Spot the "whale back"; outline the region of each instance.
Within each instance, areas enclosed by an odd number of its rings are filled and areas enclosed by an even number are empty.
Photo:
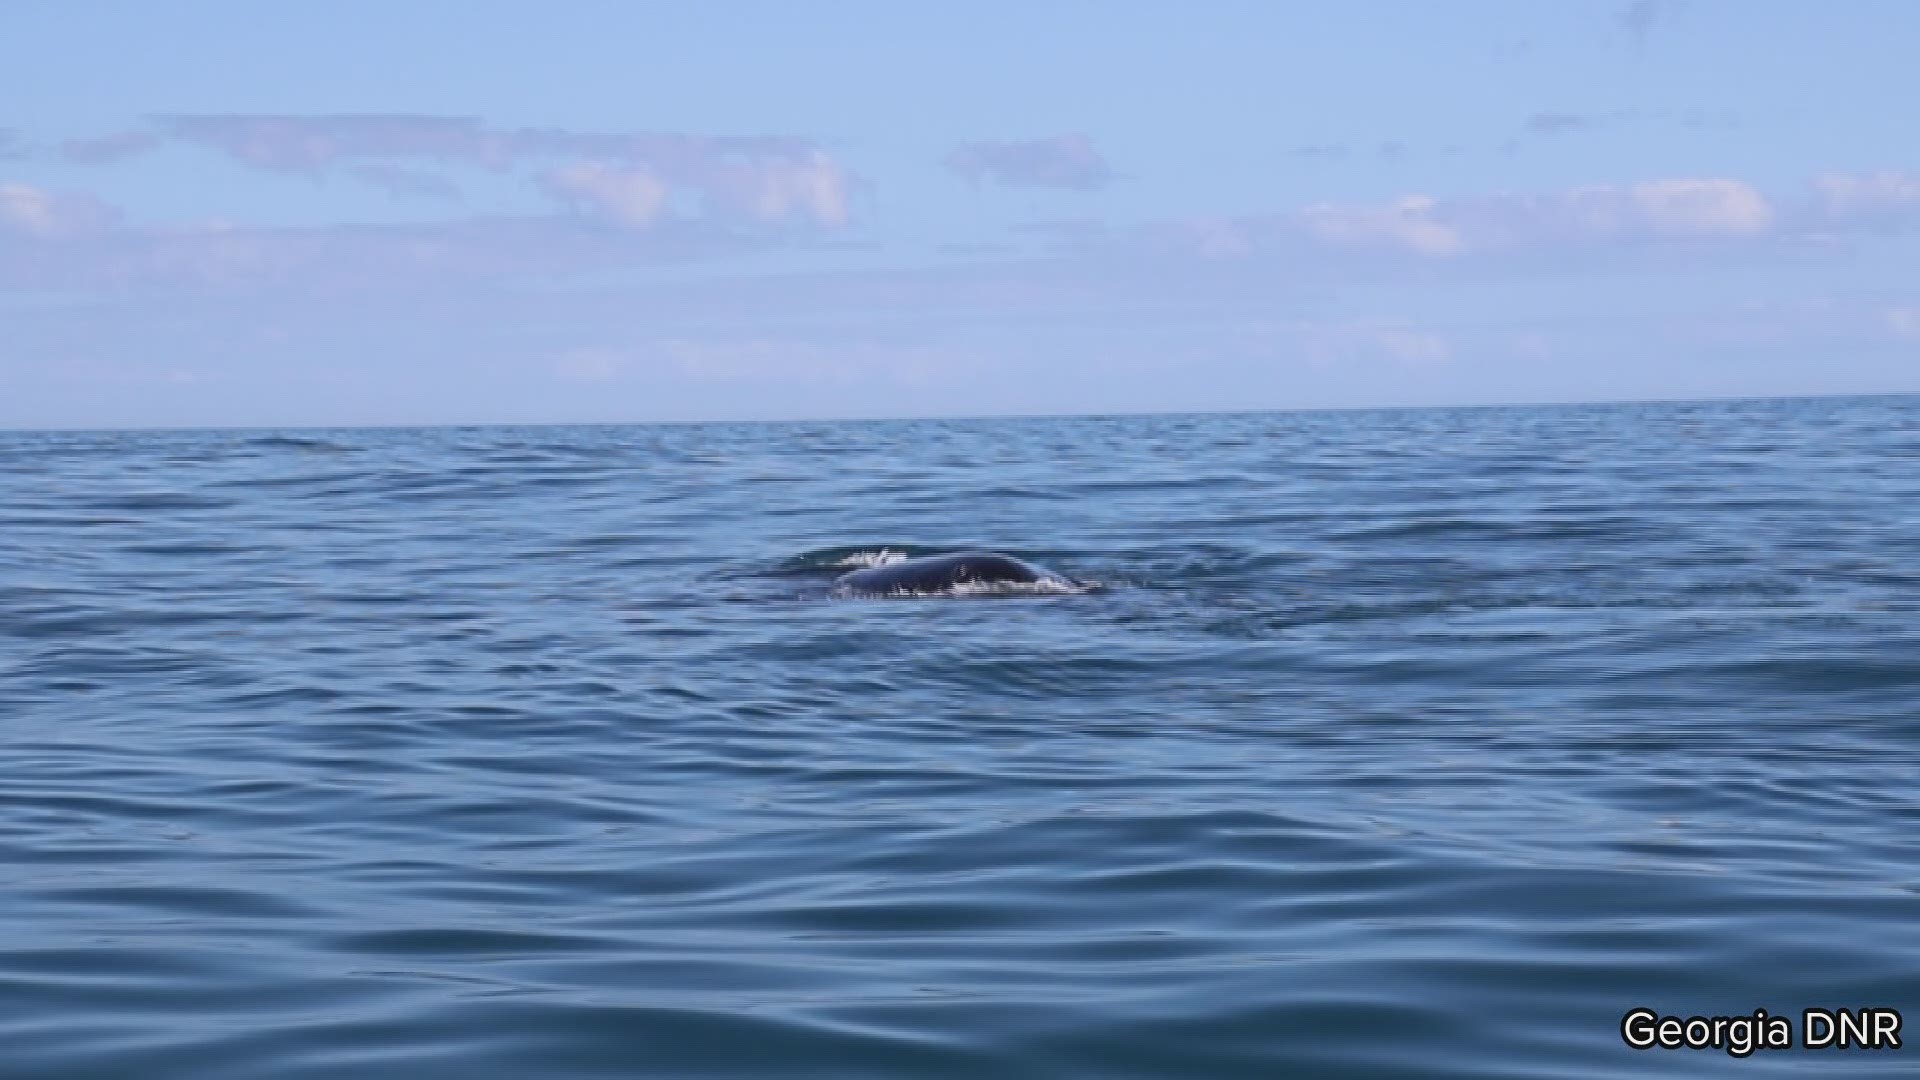
[[[833,589],[838,594],[852,596],[872,596],[937,594],[968,586],[982,586],[1005,583],[1028,584],[1045,581],[1071,585],[1064,577],[1010,556],[989,552],[962,552],[942,555],[921,557],[851,572],[838,578]]]

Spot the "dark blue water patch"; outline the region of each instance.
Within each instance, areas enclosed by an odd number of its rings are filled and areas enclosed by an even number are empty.
[[[1912,1054],[1631,1051],[1617,1025],[1637,1004],[1680,1015],[1883,1004],[1920,1016],[1920,740],[1913,397],[1472,410],[1018,420],[269,432],[12,433],[0,442],[0,1032],[7,1075],[77,1077],[678,1076],[1908,1076]],[[1097,593],[1002,603],[832,601],[827,585],[857,564],[984,547],[1108,586]]]

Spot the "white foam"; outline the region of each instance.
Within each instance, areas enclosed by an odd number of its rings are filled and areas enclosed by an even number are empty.
[[[1029,582],[1001,581],[966,581],[931,590],[897,588],[883,593],[838,589],[835,595],[845,598],[961,598],[1075,595],[1096,591],[1099,587],[1097,583],[1077,583],[1061,579],[1044,578]]]
[[[909,557],[905,552],[882,548],[874,551],[861,551],[850,553],[842,557],[831,565],[838,567],[855,568],[875,568],[904,561]]]
[[[1086,586],[1069,581],[1052,578],[1042,578],[1029,582],[1001,581],[971,581],[959,582],[941,591],[935,595],[968,596],[1059,595],[1075,595],[1088,591]]]

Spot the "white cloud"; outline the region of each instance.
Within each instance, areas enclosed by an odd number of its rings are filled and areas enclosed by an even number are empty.
[[[258,170],[309,175],[349,175],[408,197],[457,198],[460,191],[444,173],[468,168],[504,173],[525,170],[560,200],[631,229],[653,227],[664,214],[704,212],[746,222],[838,226],[850,219],[850,175],[834,157],[807,140],[782,137],[729,137],[647,132],[590,132],[533,128],[498,128],[469,117],[392,114],[300,115],[211,114],[155,117],[151,131],[130,131],[65,144],[73,160],[106,161],[151,151],[168,142],[212,150]]]
[[[1823,207],[1828,213],[1840,217],[1889,213],[1920,209],[1920,174],[1883,171],[1866,175],[1827,174],[1816,179],[1815,186],[1821,197]]]
[[[57,217],[53,198],[49,193],[22,183],[0,184],[0,222],[4,222],[11,229],[35,235],[45,235],[55,230]]]
[[[550,171],[544,180],[548,189],[571,205],[600,215],[626,228],[643,230],[653,225],[667,209],[669,191],[666,184],[647,170],[638,168],[624,169],[593,163],[577,163]]]
[[[1386,207],[1343,206],[1324,204],[1311,207],[1301,213],[1301,222],[1310,233],[1335,244],[1399,246],[1424,255],[1453,255],[1462,249],[1463,241],[1458,229],[1435,218],[1437,203],[1431,197],[1415,195],[1404,198]]]
[[[1429,258],[1453,257],[1469,253],[1666,239],[1748,240],[1772,233],[1777,213],[1765,196],[1744,181],[1719,178],[1652,179],[1627,185],[1588,185],[1540,195],[1504,194],[1448,201],[1417,193],[1383,204],[1320,203],[1292,213],[1189,220],[1170,230],[1176,245],[1208,257],[1242,257],[1309,244],[1330,248],[1398,252]]]
[[[57,193],[18,182],[0,183],[0,229],[41,238],[66,237],[103,229],[113,224],[117,216],[110,207],[88,196]]]
[[[813,151],[793,158],[780,160],[724,160],[715,170],[709,191],[716,197],[728,202],[761,221],[777,223],[797,218],[835,227],[848,220],[848,180],[843,170],[823,152]]]
[[[1757,190],[1742,181],[1727,179],[1664,179],[1633,184],[1628,193],[1633,206],[1656,233],[1686,236],[1750,236],[1767,232],[1773,221],[1773,208]]]
[[[1890,309],[1886,314],[1886,324],[1889,330],[1897,336],[1905,339],[1920,340],[1920,307],[1909,306]]]
[[[679,182],[714,210],[768,224],[798,222],[829,226],[843,226],[849,218],[848,180],[844,172],[825,154],[814,152],[787,160],[723,159]],[[549,171],[542,180],[549,192],[576,209],[587,210],[632,230],[651,228],[673,209],[673,183],[650,166],[589,161],[572,163]]]

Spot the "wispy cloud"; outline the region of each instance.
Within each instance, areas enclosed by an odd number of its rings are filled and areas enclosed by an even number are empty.
[[[1644,46],[1650,35],[1658,28],[1670,22],[1673,17],[1684,5],[1683,0],[1633,0],[1616,10],[1614,18],[1616,23],[1630,35],[1637,46]]]
[[[445,170],[463,168],[494,172],[529,170],[542,189],[570,207],[591,209],[608,221],[629,228],[652,222],[656,214],[686,211],[763,223],[845,224],[850,215],[852,177],[829,153],[807,140],[781,137],[729,137],[643,132],[587,132],[545,128],[497,128],[475,118],[400,114],[284,115],[214,114],[158,116],[148,127],[65,144],[66,156],[77,161],[111,161],[147,152],[169,143],[209,149],[257,170],[301,175],[346,174],[402,195],[450,198],[459,190]],[[641,194],[658,186],[657,197]]]
[[[350,174],[365,183],[401,197],[442,202],[456,202],[461,200],[461,187],[448,177],[428,171],[384,161],[374,161],[353,167]]]
[[[1749,239],[1769,234],[1776,222],[1777,208],[1757,189],[1742,181],[1724,178],[1670,178],[1620,185],[1591,185],[1538,195],[1508,194],[1444,200],[1418,193],[1382,203],[1320,203],[1289,213],[1193,220],[1158,230],[1190,253],[1211,257],[1240,257],[1312,247],[1325,249],[1409,254],[1423,258],[1448,258],[1477,253],[1669,239],[1714,240]]]
[[[1028,140],[971,142],[957,148],[945,159],[949,169],[975,182],[985,180],[1007,185],[1092,190],[1105,186],[1115,178],[1112,168],[1087,136],[1080,134],[1067,134]]]
[[[1523,124],[1524,131],[1529,135],[1546,136],[1587,131],[1599,126],[1601,121],[1594,116],[1555,111],[1542,111],[1529,116]]]
[[[111,207],[89,196],[57,192],[18,182],[0,183],[0,231],[31,238],[58,239],[100,232],[114,225],[119,216]]]
[[[721,260],[834,240],[814,227],[845,220],[844,177],[825,156],[796,158],[773,170],[716,171],[701,189],[643,163],[561,162],[532,178],[558,206],[555,213],[476,216],[402,224],[270,228],[213,224],[133,225],[96,198],[17,182],[0,184],[0,231],[33,243],[0,244],[0,286],[223,291],[360,292],[437,288],[466,282],[559,282],[575,275],[701,260]],[[1729,251],[1765,242],[1788,243],[1812,237],[1870,236],[1920,221],[1920,175],[1887,172],[1824,175],[1798,193],[1774,196],[1732,177],[1669,177],[1540,192],[1447,197],[1418,193],[1380,201],[1329,201],[1268,213],[1176,219],[1140,226],[1107,226],[1083,220],[1036,231],[1042,251],[1089,272],[1203,260],[1231,273],[1236,261],[1259,260],[1271,267],[1327,268],[1333,259],[1398,260],[1409,267],[1510,254],[1580,260],[1610,249]],[[741,228],[742,221],[766,221],[775,228]],[[725,213],[695,212],[709,201]]]
[[[128,130],[95,137],[68,140],[60,144],[61,152],[68,160],[84,164],[104,164],[143,154],[158,147],[162,140],[152,132],[143,130]]]
[[[474,118],[395,114],[291,115],[212,114],[159,116],[153,124],[166,139],[213,149],[257,168],[296,173],[319,173],[348,160],[385,160],[414,159],[505,168],[519,152],[525,153],[526,133],[495,132]]]
[[[1826,174],[1814,181],[1824,209],[1835,218],[1886,218],[1920,214],[1920,173],[1883,171],[1864,175]]]
[[[1351,154],[1351,148],[1345,144],[1335,143],[1321,143],[1293,147],[1282,152],[1284,156],[1301,160],[1328,161],[1344,159]]]
[[[783,161],[803,159],[819,151],[815,144],[803,139],[780,137],[731,137],[645,132],[588,132],[549,128],[496,128],[476,118],[399,114],[279,115],[230,114],[163,115],[153,119],[154,129],[165,138],[215,150],[261,169],[306,173],[321,172],[356,159],[454,163],[501,170],[531,161],[576,158],[647,164],[667,174],[694,174],[728,161]]]
[[[269,228],[213,223],[161,227],[125,225],[111,208],[87,197],[52,193],[21,184],[0,184],[0,233],[35,242],[0,244],[0,288],[137,291],[158,295],[286,292],[306,296],[346,293],[367,295],[534,281],[549,285],[577,274],[745,255],[765,248],[765,241],[704,221],[663,217],[643,229],[599,227],[574,215],[486,216],[398,225],[339,225],[292,228]]]
[[[211,221],[126,225],[117,210],[96,198],[17,182],[0,183],[0,234],[33,242],[0,245],[0,287],[184,291],[335,290],[360,291],[494,280],[554,279],[565,275],[726,256],[807,243],[812,232],[849,222],[854,180],[832,156],[806,140],[496,128],[468,118],[402,115],[296,116],[203,115],[157,117],[148,127],[67,142],[59,148],[68,161],[107,164],[173,145],[211,150],[250,168],[293,175],[349,177],[408,198],[460,200],[459,178],[487,171],[521,178],[555,202],[554,213],[491,214],[399,224],[340,224],[297,227],[238,226]]]

